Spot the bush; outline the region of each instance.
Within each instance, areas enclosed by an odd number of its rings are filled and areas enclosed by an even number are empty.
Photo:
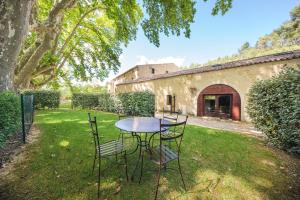
[[[288,151],[300,154],[300,65],[297,69],[287,68],[271,79],[260,81],[253,85],[249,93],[249,97],[247,109],[254,125],[266,135],[271,143],[278,147]]]
[[[108,94],[96,94],[78,93],[74,93],[72,97],[72,107],[75,108],[77,107],[93,109],[94,108],[98,109],[102,111],[112,112],[123,113],[127,115],[146,116],[153,116],[155,107],[154,94],[147,92],[133,92],[131,93],[120,93],[116,96]]]
[[[99,96],[101,94],[97,94],[79,93],[73,93],[72,98],[72,108],[80,107],[84,109],[87,108],[91,109],[92,108],[96,108],[98,106],[98,102]]]
[[[44,90],[38,90],[36,91],[25,91],[24,94],[33,94],[34,98],[34,107],[37,109],[54,108],[58,108],[60,103],[60,92],[56,91]]]
[[[103,111],[112,112],[117,112],[117,101],[115,97],[115,96],[108,94],[100,94],[99,96],[98,109]]]
[[[129,115],[144,116],[152,116],[154,115],[155,107],[155,97],[153,93],[146,91],[147,92],[142,92],[124,93],[120,93],[118,94],[118,98],[120,101],[121,108],[125,114]]]
[[[0,147],[2,147],[7,138],[12,134],[16,133],[21,127],[21,114],[20,101],[20,97],[14,93],[12,92],[1,92],[0,95]]]

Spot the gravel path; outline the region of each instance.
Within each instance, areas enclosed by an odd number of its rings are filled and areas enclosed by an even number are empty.
[[[257,137],[262,139],[264,135],[259,131],[255,129],[251,123],[245,122],[236,121],[220,119],[216,118],[208,117],[197,117],[189,116],[187,124],[211,128],[237,132],[248,135]],[[162,117],[162,113],[156,113],[156,117]],[[179,116],[179,120],[183,119],[183,116]]]

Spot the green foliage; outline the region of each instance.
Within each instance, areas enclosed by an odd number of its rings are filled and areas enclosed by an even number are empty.
[[[132,0],[110,0],[100,1],[96,0],[86,1],[81,0],[77,1],[68,0],[64,1],[71,4],[65,9],[60,9],[59,5],[62,1],[44,0],[38,0],[33,10],[33,16],[37,26],[29,34],[19,56],[19,65],[16,71],[16,77],[21,74],[23,66],[27,63],[29,57],[35,57],[38,61],[32,69],[30,79],[32,80],[22,80],[31,84],[36,88],[40,87],[46,84],[53,84],[57,89],[57,77],[87,81],[95,77],[101,80],[108,76],[110,71],[118,72],[120,64],[119,57],[122,52],[122,47],[128,45],[130,41],[134,40],[139,26],[141,25],[147,38],[155,45],[160,46],[160,34],[190,37],[191,32],[190,26],[194,21],[196,10],[196,0],[173,0],[169,1],[161,0],[144,0],[140,1]],[[219,13],[224,14],[232,7],[232,0],[218,0],[214,5],[212,12],[213,16]],[[40,52],[39,45],[45,42],[44,32],[51,30],[49,27],[56,30],[51,40],[51,45],[48,51]],[[62,21],[54,19],[48,20],[54,17],[58,12],[62,17]],[[62,66],[67,63],[69,71]],[[53,13],[54,8],[58,9]]]
[[[1,92],[0,95],[0,148],[1,148],[8,137],[10,135],[16,133],[19,129],[20,131],[21,123],[21,112],[20,97],[14,93],[12,92]]]
[[[99,96],[98,109],[103,111],[112,112],[118,112],[118,108],[117,103],[118,102],[115,96],[114,96],[106,93],[104,94],[100,94]]]
[[[97,109],[103,111],[112,112],[123,113],[127,115],[142,116],[153,116],[155,109],[155,96],[151,92],[145,91],[147,92],[138,92],[124,93],[120,93],[116,96],[108,94],[83,93],[74,93],[72,97],[72,107],[74,108],[78,107],[82,108]]]
[[[25,91],[24,94],[33,94],[34,96],[34,107],[37,109],[54,108],[58,108],[60,103],[60,92],[56,91],[44,90],[37,90],[35,91]]]
[[[105,86],[95,85],[86,85],[84,86],[71,86],[71,91],[74,93],[104,93],[106,92],[106,88]]]
[[[239,53],[241,53],[250,48],[250,43],[249,42],[245,42],[241,47],[239,50]]]
[[[124,93],[120,93],[118,94],[118,98],[120,101],[120,105],[121,105],[120,109],[127,115],[142,116],[154,116],[155,108],[155,97],[153,93],[147,91],[145,92],[140,92]]]
[[[279,75],[267,80],[259,81],[250,89],[247,109],[254,125],[266,135],[271,143],[278,147],[286,150],[290,152],[294,152],[300,154],[300,81],[300,65],[297,70],[289,67],[282,71]]]
[[[98,106],[98,102],[99,96],[101,94],[85,93],[73,93],[72,96],[72,108],[76,108],[79,107],[83,109],[90,108],[88,109],[96,108]]]

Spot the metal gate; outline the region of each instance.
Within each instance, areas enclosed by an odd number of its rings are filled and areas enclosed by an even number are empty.
[[[28,133],[30,129],[33,122],[34,113],[34,109],[33,100],[34,99],[33,95],[21,94],[21,105],[22,121],[22,125],[23,141],[25,144],[26,140],[26,136]]]

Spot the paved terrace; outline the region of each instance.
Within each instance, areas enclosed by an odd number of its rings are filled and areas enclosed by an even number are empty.
[[[228,120],[221,119],[209,117],[197,117],[189,116],[187,124],[205,127],[216,129],[231,131],[237,132],[248,135],[260,138],[264,137],[263,136],[263,134],[259,131],[255,129],[251,123]],[[158,117],[162,117],[162,113],[156,113],[155,116]],[[184,116],[179,116],[179,120],[184,118],[182,117]]]

